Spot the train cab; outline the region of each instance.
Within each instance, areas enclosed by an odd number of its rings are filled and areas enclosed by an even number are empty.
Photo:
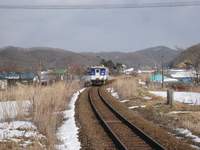
[[[91,67],[90,70],[89,75],[90,73],[90,81],[92,85],[100,85],[105,84],[108,79],[109,71],[108,73],[108,68],[107,68],[103,66],[93,66],[95,67]]]

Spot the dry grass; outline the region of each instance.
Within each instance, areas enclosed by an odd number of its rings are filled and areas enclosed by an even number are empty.
[[[35,139],[35,143],[29,149],[55,149],[55,144],[59,141],[56,137],[56,132],[58,128],[62,123],[63,119],[63,115],[62,111],[68,109],[68,105],[73,93],[74,93],[81,88],[80,84],[76,82],[66,83],[60,82],[54,84],[50,86],[40,86],[12,87],[4,91],[0,91],[0,101],[6,103],[3,107],[5,114],[6,120],[2,121],[21,120],[27,120],[27,118],[33,122],[37,126],[39,133],[40,133],[46,136],[46,138],[40,139]],[[13,110],[11,109],[13,104],[7,101],[16,101],[17,105]],[[37,144],[37,141],[41,141],[39,142],[46,146],[42,148]],[[16,111],[17,116],[12,116],[12,111]],[[27,103],[22,102],[28,99],[29,107],[26,106]],[[11,143],[7,145],[12,145]]]
[[[192,92],[196,92],[200,93],[200,86],[191,85],[187,87],[188,91]]]
[[[171,132],[175,134],[177,131],[174,129],[181,128],[182,128],[190,130],[193,134],[198,135],[200,136],[200,106],[194,106],[181,103],[177,102],[174,101],[174,105],[171,107],[167,105],[166,106],[167,99],[162,97],[156,96],[147,92],[149,90],[158,90],[160,91],[162,89],[154,87],[153,85],[148,87],[147,89],[137,84],[138,79],[131,77],[127,78],[127,79],[123,77],[124,78],[118,78],[114,81],[112,85],[114,89],[118,94],[119,92],[120,99],[127,99],[131,100],[123,104],[127,105],[128,107],[133,106],[139,106],[139,107],[134,109],[136,111],[139,113],[145,118],[157,124],[167,131],[167,132]],[[190,111],[190,113],[171,114],[170,111]],[[199,88],[194,86],[190,88],[190,91],[197,92],[199,91]],[[194,144],[192,140],[188,138],[184,138],[187,142],[191,142],[191,144]],[[144,99],[144,95],[151,97],[151,99]],[[145,79],[147,78],[143,75],[144,76],[139,76],[140,80],[141,78]],[[144,105],[147,107],[140,107],[140,106]],[[164,91],[168,91],[165,87]],[[197,142],[195,145],[199,145],[200,146]]]
[[[112,84],[113,89],[118,92],[119,96],[123,99],[130,99],[135,97],[139,95],[137,94],[139,94],[137,89],[138,83],[136,82],[136,78],[132,77],[127,77],[129,78],[124,78],[116,79]]]
[[[181,123],[183,128],[185,128],[198,135],[200,135],[200,119],[199,115],[200,117],[200,112],[192,112],[194,113],[185,114],[181,116],[180,117]]]

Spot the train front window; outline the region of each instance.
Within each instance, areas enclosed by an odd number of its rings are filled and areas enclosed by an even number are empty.
[[[96,69],[96,73],[99,73],[99,69]]]
[[[105,69],[101,69],[101,72],[105,72]]]
[[[95,72],[95,69],[92,69],[89,71],[94,72]]]

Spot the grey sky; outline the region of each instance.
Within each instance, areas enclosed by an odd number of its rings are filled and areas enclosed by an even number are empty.
[[[200,5],[196,6],[180,7],[139,8],[119,9],[49,9],[0,9],[0,47],[8,46],[31,47],[51,47],[60,48],[76,52],[84,52],[88,51],[92,52],[107,51],[120,51],[129,52],[151,47],[164,45],[173,48],[176,46],[184,48],[200,43],[200,21],[199,17],[200,11]],[[114,0],[72,0],[23,0],[19,1],[13,0],[0,0],[0,5],[35,5],[33,4],[42,5],[94,5],[127,4],[131,4],[155,2],[164,2],[160,0]]]

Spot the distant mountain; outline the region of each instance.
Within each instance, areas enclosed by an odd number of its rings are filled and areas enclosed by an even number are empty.
[[[94,64],[99,64],[100,60],[94,57],[76,53],[69,51],[55,48],[41,47],[27,48],[23,48],[17,47],[9,46],[0,49],[0,67],[1,71],[6,69],[21,72],[34,72],[39,69],[39,65],[41,64],[42,65],[46,68],[57,67],[65,67],[69,66],[69,64],[77,65],[81,65],[86,67],[90,66]]]
[[[39,69],[39,65],[42,64],[45,68],[58,67],[66,67],[71,64],[76,65],[80,65],[86,67],[93,65],[98,65],[102,59],[111,60],[115,63],[120,63],[124,64],[128,67],[132,67],[136,68],[143,69],[151,68],[160,66],[162,60],[162,56],[164,56],[164,62],[167,63],[174,59],[177,55],[178,57],[179,51],[171,49],[167,47],[162,46],[154,47],[134,52],[124,53],[126,52],[105,52],[93,53],[89,52],[77,53],[61,49],[55,48],[41,47],[25,48],[9,46],[7,47],[0,48],[0,71],[7,70],[22,72],[34,72]]]
[[[149,48],[135,52],[136,53],[143,55],[153,60],[157,63],[158,66],[161,66],[162,62],[162,56],[164,56],[163,59],[165,65],[168,66],[169,63],[180,54],[180,51],[168,48],[169,47],[161,46],[157,46],[159,47],[155,47]]]
[[[109,52],[91,53],[82,53],[82,54],[90,56],[94,56],[97,58],[108,60],[111,60],[116,63],[122,63],[126,65],[127,67],[131,67],[143,69],[148,68],[160,67],[162,62],[162,56],[164,56],[164,58],[163,59],[166,66],[176,57],[178,56],[180,52],[176,50],[174,50],[164,46],[157,46],[159,47],[154,47],[134,52],[125,53],[121,52]]]

